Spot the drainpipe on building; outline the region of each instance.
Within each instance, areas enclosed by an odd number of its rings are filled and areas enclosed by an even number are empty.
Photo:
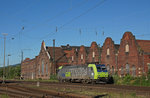
[[[143,54],[143,65],[142,72],[143,70],[142,74],[145,74],[144,68],[145,70],[144,65],[144,52]]]
[[[116,69],[118,75],[118,53],[116,53]]]
[[[54,74],[53,72],[54,76],[56,74],[56,70],[55,57],[55,39],[53,39],[53,70]]]

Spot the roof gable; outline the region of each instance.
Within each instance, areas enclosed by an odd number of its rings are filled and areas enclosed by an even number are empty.
[[[62,47],[54,47],[56,48],[50,47],[48,47],[46,48],[48,52],[52,58],[53,60],[54,58],[54,53],[53,55],[54,51],[53,49],[55,49],[55,61],[58,62],[65,62],[63,63],[67,62],[66,54],[64,52],[61,48]]]
[[[150,40],[136,40],[138,44],[145,53],[150,53]]]

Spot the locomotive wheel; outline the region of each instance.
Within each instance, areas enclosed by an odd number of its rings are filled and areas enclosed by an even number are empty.
[[[62,83],[63,82],[62,79],[59,79],[59,82]]]
[[[83,79],[82,82],[84,84],[86,84],[86,80]]]

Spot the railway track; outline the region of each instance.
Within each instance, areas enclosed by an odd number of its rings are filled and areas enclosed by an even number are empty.
[[[51,93],[52,94],[43,91],[37,90],[32,88],[31,90],[31,88],[23,87],[16,85],[12,84],[14,85],[0,85],[0,94],[4,94],[3,95],[5,94],[12,98],[55,98],[53,97],[57,98],[61,98],[60,97]]]
[[[90,84],[72,83],[67,83],[49,82],[40,82],[39,87],[37,87],[37,82],[32,82],[20,81],[16,81],[12,83],[11,82],[5,85],[0,85],[0,94],[8,94],[10,96],[14,96],[16,95],[23,98],[30,98],[32,95],[32,98],[47,98],[45,97],[51,98],[55,97],[58,98],[63,97],[65,98],[66,96],[70,97],[69,96],[73,98],[73,97],[76,98],[75,95],[72,95],[72,89],[75,90],[82,92],[85,91],[102,92],[109,92],[126,93],[136,93],[136,95],[139,95],[146,96],[146,98],[150,98],[150,87],[146,87],[130,86],[121,85],[105,84],[93,84],[95,85]],[[38,88],[44,88],[42,89],[36,89]],[[53,90],[57,91],[58,92],[54,92]],[[81,96],[80,96],[81,98],[83,97]],[[64,91],[66,92],[61,92]],[[24,96],[26,97],[21,97]],[[49,91],[50,89],[51,91]],[[35,87],[37,88],[34,88]]]
[[[64,87],[62,86],[67,87],[67,86],[70,87],[84,87],[82,86],[89,88],[94,88],[92,89],[97,88],[106,88],[123,90],[135,91],[139,92],[137,91],[141,92],[139,91],[145,92],[149,92],[150,94],[150,87],[134,86],[121,85],[107,84],[89,84],[75,83],[66,83],[52,82],[40,82],[41,85],[49,86],[53,86],[51,85],[56,86],[60,86]],[[23,80],[23,83],[27,84],[31,84],[35,85],[38,83],[36,82],[24,82]]]
[[[25,83],[21,85],[17,83],[11,83],[9,84],[0,84],[0,95],[7,95],[11,98],[67,98],[65,97],[70,98],[85,98],[85,96],[81,96],[73,94],[70,94],[62,92],[58,92],[50,90],[43,89],[31,87],[29,87],[33,85],[32,84],[28,85],[30,84],[25,84]],[[88,96],[86,97],[88,98]]]
[[[146,87],[132,86],[122,85],[106,84],[93,84],[95,85],[89,84],[73,83],[66,83],[52,82],[53,83],[49,82],[51,83],[45,82],[40,82],[40,85],[43,86],[49,87],[53,88],[52,87],[56,88],[57,86],[58,90],[60,88],[71,88],[80,89],[81,91],[83,90],[87,90],[100,91],[115,92],[121,92],[125,93],[124,92],[128,93],[132,92],[137,94],[138,95],[146,95],[150,97],[150,87]],[[36,82],[32,82],[32,84],[36,85]]]

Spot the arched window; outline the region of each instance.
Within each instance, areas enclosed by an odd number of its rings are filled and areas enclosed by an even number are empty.
[[[121,76],[125,75],[124,74],[124,69],[122,65],[121,67]]]
[[[72,56],[72,63],[74,60],[74,56]]]
[[[46,74],[48,74],[48,64],[46,64]]]
[[[130,72],[130,68],[129,64],[126,64],[126,74],[129,74]]]
[[[135,77],[136,75],[136,68],[134,64],[132,67],[132,76]]]
[[[40,74],[40,64],[39,66],[39,76]]]
[[[108,73],[110,73],[110,65],[108,63],[107,68]]]
[[[42,74],[44,74],[44,60],[42,60]]]
[[[95,52],[93,51],[92,56],[94,59],[95,56]]]
[[[125,47],[125,52],[129,52],[129,45],[127,43]]]
[[[114,66],[112,66],[112,75],[114,75]]]
[[[150,72],[150,63],[146,64],[148,65],[148,72]]]
[[[81,54],[81,60],[83,60],[83,54]]]
[[[107,48],[107,55],[110,55],[110,50],[111,49]]]

